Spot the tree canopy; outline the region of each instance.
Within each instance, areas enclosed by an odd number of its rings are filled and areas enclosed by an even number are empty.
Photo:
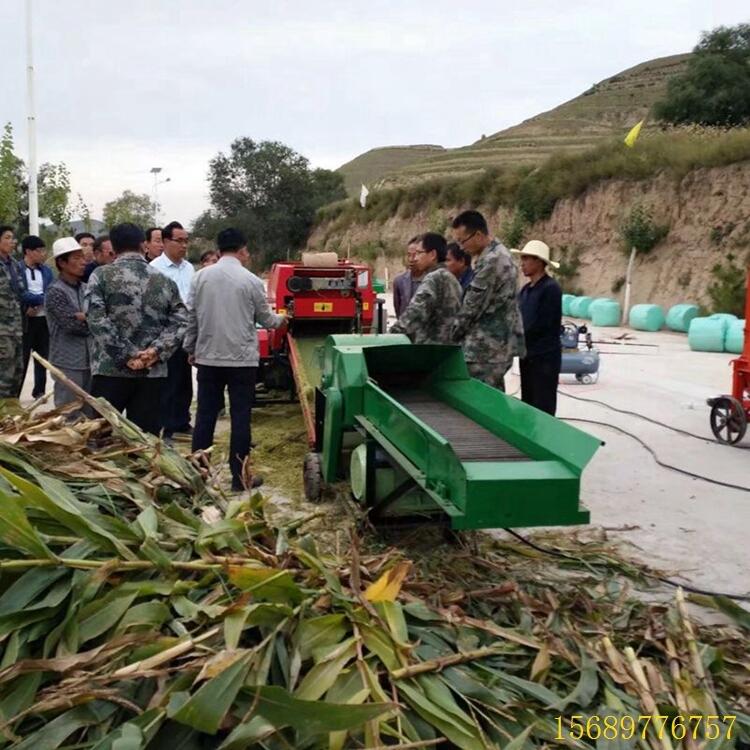
[[[658,119],[675,124],[698,124],[706,126],[742,126],[750,123],[750,24],[740,24],[733,27],[719,27],[702,35],[700,42],[695,48],[684,73],[671,79],[668,84],[666,97],[655,105],[655,114]]]
[[[130,222],[145,228],[154,224],[155,206],[149,194],[138,194],[126,189],[121,196],[106,203],[103,209],[103,221],[109,227],[125,222]]]
[[[340,174],[324,169],[311,170],[307,159],[286,145],[275,141],[255,141],[247,137],[240,137],[232,143],[228,154],[220,153],[210,162],[208,179],[211,208],[197,219],[194,226],[195,234],[212,240],[221,228],[232,225],[246,233],[254,250],[260,252],[262,263],[269,263],[286,256],[289,251],[295,250],[305,243],[317,209],[323,205],[346,197],[343,178]]]

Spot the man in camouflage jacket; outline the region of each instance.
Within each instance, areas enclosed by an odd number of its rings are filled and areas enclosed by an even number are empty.
[[[475,264],[475,275],[465,292],[461,307],[453,323],[452,334],[454,342],[461,343],[471,376],[504,391],[504,375],[510,367],[514,356],[525,357],[525,345],[523,323],[517,301],[518,283],[517,270],[508,250],[497,240],[490,236],[484,216],[475,211],[465,211],[455,218],[452,225],[454,240],[473,257]]]
[[[20,302],[21,285],[16,264],[11,256],[15,247],[14,228],[9,226],[0,226],[0,398],[19,398],[24,376],[23,357],[23,335]]]
[[[444,237],[435,233],[427,233],[420,238],[416,252],[415,267],[422,277],[419,287],[398,320],[390,329],[390,333],[406,333],[415,344],[451,344],[451,322],[461,306],[462,289],[455,276],[444,267],[447,245]]]
[[[88,309],[87,319],[92,336],[91,345],[92,395],[103,397],[145,431],[155,434],[159,433],[160,391],[167,374],[167,361],[181,344],[187,325],[187,310],[181,299],[175,282],[149,266],[144,256],[143,245],[146,236],[138,226],[125,223],[112,228],[110,238],[117,257],[112,264],[99,267],[90,278],[87,291]]]

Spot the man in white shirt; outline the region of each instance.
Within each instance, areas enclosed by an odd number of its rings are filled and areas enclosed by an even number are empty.
[[[218,233],[217,244],[221,257],[217,263],[201,270],[194,278],[189,303],[188,329],[184,341],[184,347],[198,370],[198,404],[192,446],[193,451],[207,449],[212,445],[217,417],[224,404],[224,390],[229,390],[231,428],[229,464],[231,470],[233,491],[259,486],[263,480],[243,474],[243,464],[249,453],[251,436],[250,431],[251,408],[259,359],[259,352],[256,323],[265,328],[279,328],[287,319],[272,312],[268,304],[263,282],[243,266],[249,261],[246,237],[238,230],[229,228]]]
[[[190,421],[190,407],[193,395],[192,380],[192,371],[188,361],[187,354],[181,347],[168,359],[168,375],[162,392],[161,405],[161,421],[164,440],[170,440],[174,433],[193,433]],[[192,279],[195,273],[194,266],[186,259],[189,239],[188,233],[178,221],[172,221],[161,230],[163,253],[149,263],[152,267],[175,282],[183,303],[187,303]]]

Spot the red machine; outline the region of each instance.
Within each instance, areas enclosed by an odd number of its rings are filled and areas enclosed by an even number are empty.
[[[299,395],[309,434],[314,437],[314,419],[310,395],[319,382],[319,350],[326,337],[333,333],[368,333],[385,329],[385,313],[382,300],[378,299],[373,289],[373,276],[371,268],[365,264],[339,260],[336,264],[321,265],[314,254],[307,265],[302,262],[281,262],[273,265],[267,287],[268,302],[275,311],[288,314],[289,322],[285,328],[268,331],[259,331],[260,362],[259,381],[267,390],[286,390]]]
[[[744,340],[743,351],[739,358],[732,361],[733,371],[732,394],[709,399],[707,403],[711,406],[710,421],[712,431],[717,440],[731,444],[736,444],[744,437],[750,417],[750,266],[747,275]]]

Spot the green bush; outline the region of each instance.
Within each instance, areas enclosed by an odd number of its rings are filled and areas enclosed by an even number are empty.
[[[625,284],[626,280],[626,276],[619,276],[613,283],[611,286],[611,291],[614,293],[618,293],[622,288]]]
[[[501,229],[500,236],[506,246],[510,248],[518,248],[523,238],[526,224],[521,213],[517,209],[513,214],[508,216],[502,224]]]
[[[559,268],[555,271],[555,275],[561,288],[564,293],[572,294],[578,296],[582,295],[582,290],[574,285],[577,278],[581,262],[580,257],[580,248],[576,246],[569,247],[564,245],[557,250],[557,256],[559,264]]]
[[[746,269],[736,261],[736,257],[730,253],[727,257],[725,263],[715,265],[712,269],[713,280],[707,290],[713,312],[731,313],[741,318],[744,317],[746,296]],[[745,260],[750,263],[750,254]]]
[[[629,255],[633,247],[640,253],[648,253],[662,241],[668,234],[670,226],[657,224],[653,217],[651,210],[637,203],[632,208],[619,227],[619,233],[622,240],[624,251]]]

